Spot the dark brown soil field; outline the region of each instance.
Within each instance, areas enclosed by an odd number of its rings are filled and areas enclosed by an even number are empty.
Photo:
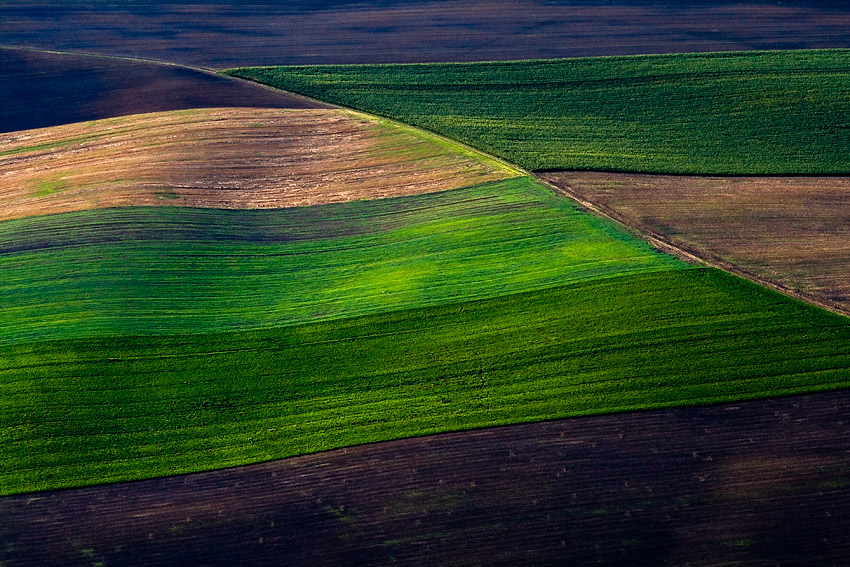
[[[0,49],[0,132],[8,132],[139,113],[207,107],[322,108],[327,107],[296,96],[274,91],[249,83],[181,67],[109,58],[35,52],[23,50]],[[0,25],[8,23],[0,14]],[[0,9],[1,15],[8,7],[3,5]]]
[[[493,160],[475,157],[475,153],[404,126],[383,123],[340,109],[286,109],[218,108],[144,114],[4,134],[0,136],[0,220],[94,208],[141,205],[168,205],[214,208],[277,208],[416,194],[459,188],[513,176],[512,171]]]
[[[0,564],[11,567],[27,565],[322,565],[548,565],[845,566],[850,543],[850,391],[720,406],[604,416],[449,434],[360,447],[234,469],[141,482],[0,498]]]
[[[850,177],[709,177],[603,173],[597,172],[549,172],[540,176],[631,226],[721,267],[850,315]]]
[[[23,0],[0,5],[0,44],[134,56],[217,68],[251,65],[492,60],[697,51],[850,47],[850,6],[847,2],[799,0],[713,0],[691,1],[659,0],[560,0],[431,0],[354,2],[338,1],[278,2],[259,0],[248,3],[209,0],[197,3],[161,1],[68,3],[62,0]]]

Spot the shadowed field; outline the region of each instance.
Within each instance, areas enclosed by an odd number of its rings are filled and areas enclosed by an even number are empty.
[[[541,177],[594,204],[630,225],[707,259],[726,263],[785,289],[800,292],[806,297],[850,313],[850,179],[843,177],[701,177],[598,173],[594,172],[547,172]]]
[[[275,2],[262,0],[249,3],[218,1],[188,3],[160,1],[71,3],[54,0],[21,0],[0,5],[0,43],[143,57],[219,68],[248,65],[496,60],[697,51],[850,47],[850,9],[846,2],[797,0],[715,0],[693,1],[653,0],[563,0],[552,2],[542,0],[374,1],[370,2],[322,1]]]
[[[723,406],[614,415],[463,432],[363,446],[234,469],[132,483],[0,498],[0,561],[5,565],[121,565],[266,566],[287,564],[311,566],[384,565],[481,565],[562,565],[792,565],[818,567],[843,565],[850,542],[850,454],[845,449],[850,430],[850,394],[841,392]]]
[[[335,109],[294,110],[243,108],[217,108],[137,115],[0,135],[0,220],[96,208],[136,205],[170,205],[190,207],[267,209],[417,194],[463,187],[516,175],[509,168],[462,147],[406,127]]]
[[[0,107],[0,132],[8,132],[139,113],[207,107],[324,108],[321,104],[298,97],[182,67],[110,58],[36,52],[24,50],[0,49],[0,92],[2,96]],[[0,25],[9,24],[3,13],[11,8],[6,3],[0,6]]]

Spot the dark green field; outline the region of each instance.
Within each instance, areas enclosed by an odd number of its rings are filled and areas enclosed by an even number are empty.
[[[649,172],[717,174],[810,174],[848,173],[850,167],[850,53],[846,50],[792,51],[689,54],[488,63],[238,68],[226,72],[335,103],[381,114],[444,134],[530,169],[588,169]]]
[[[659,253],[609,222],[593,217],[530,178],[524,177],[420,196],[275,210],[220,210],[167,207],[131,207],[40,216],[0,222],[0,344],[60,338],[169,333],[200,333],[276,326],[495,296],[621,274],[685,268],[685,264]]]
[[[0,362],[0,472],[0,495],[198,471],[301,454],[342,446],[468,428],[637,409],[712,403],[850,386],[850,321],[711,269],[690,269],[621,276],[486,300],[259,331],[206,335],[111,338],[38,342],[6,347]]]

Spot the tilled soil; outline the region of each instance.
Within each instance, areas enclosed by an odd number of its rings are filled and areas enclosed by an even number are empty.
[[[0,132],[9,132],[140,113],[210,107],[328,108],[322,104],[246,82],[182,67],[111,58],[36,52],[24,50],[0,49]],[[6,149],[0,144],[0,152]]]
[[[553,2],[542,0],[381,0],[369,2],[329,1],[275,2],[264,0],[247,3],[210,0],[192,3],[158,0],[139,2],[72,4],[56,0],[25,0],[0,6],[0,44],[137,56],[217,68],[252,65],[496,60],[674,52],[850,47],[850,5],[836,0],[712,0],[690,1],[656,0],[562,0]]]
[[[735,565],[843,565],[850,540],[850,391],[721,406],[624,414],[487,429],[376,444],[233,469],[140,482],[0,498],[0,561],[5,565],[387,565]]]
[[[589,202],[627,224],[681,248],[710,262],[850,315],[850,177],[718,177],[624,174],[597,172],[547,172],[539,175],[570,193]]]
[[[279,208],[416,194],[458,188],[512,176],[502,167],[458,154],[401,126],[386,125],[339,109],[288,109],[218,108],[136,115],[91,123],[82,123],[0,135],[0,220],[94,208],[137,205],[165,205],[218,208]]]

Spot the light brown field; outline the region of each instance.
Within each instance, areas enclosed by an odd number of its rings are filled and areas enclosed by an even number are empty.
[[[850,314],[850,177],[700,177],[584,172],[541,173],[543,178],[627,224],[708,261],[819,304]]]
[[[403,126],[381,122],[341,109],[282,109],[224,108],[187,110],[137,115],[0,135],[0,220],[93,208],[138,205],[171,205],[218,208],[276,208],[398,196],[446,190],[513,176],[512,170],[462,147]]]

